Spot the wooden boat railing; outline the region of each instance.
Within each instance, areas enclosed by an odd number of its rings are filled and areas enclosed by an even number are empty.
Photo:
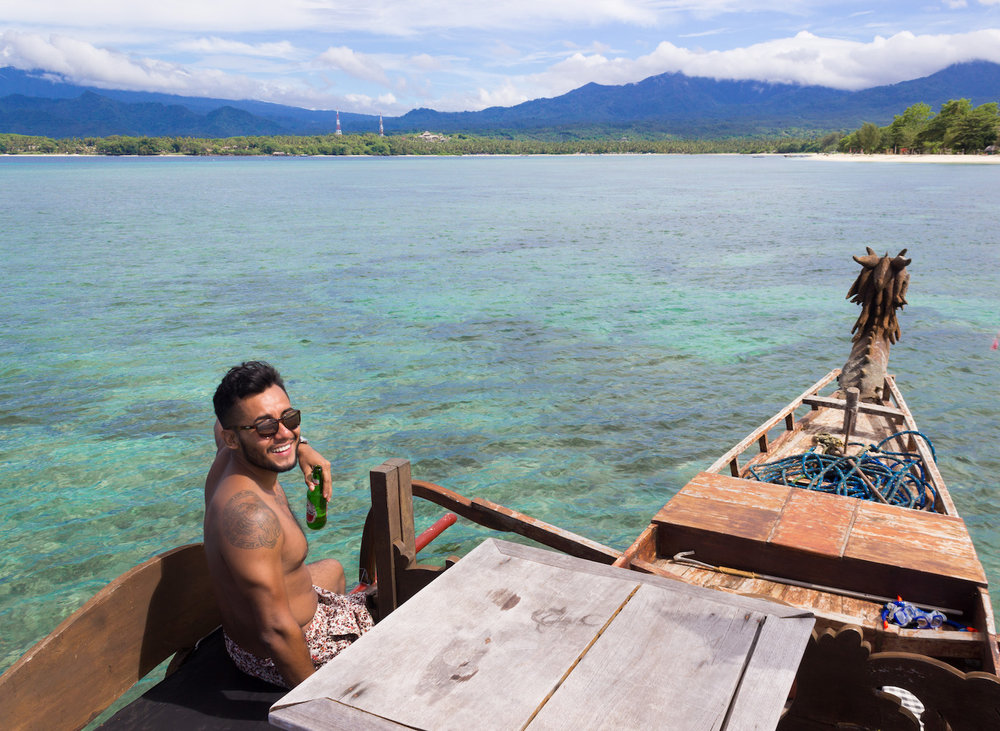
[[[768,460],[776,445],[791,436],[800,426],[795,413],[800,407],[807,406],[814,410],[822,408],[849,409],[847,400],[826,396],[819,396],[818,392],[833,382],[841,373],[841,369],[834,369],[810,387],[776,414],[759,426],[704,471],[716,474],[728,465],[730,474],[735,477],[746,476],[749,467]],[[918,432],[918,427],[895,381],[894,376],[886,376],[884,393],[889,395],[890,404],[856,403],[857,413],[881,416],[899,421],[899,431]],[[958,515],[950,494],[943,488],[944,482],[927,442],[910,434],[906,441],[906,449],[920,455],[925,470],[938,495],[937,512],[948,515]],[[759,452],[742,465],[739,458],[756,443]],[[769,434],[783,422],[785,429],[778,439],[771,441]]]
[[[827,374],[776,414],[757,428],[718,459],[704,471],[716,474],[728,464],[732,475],[738,478],[741,474],[741,468],[738,459],[745,452],[756,442],[759,446],[760,453],[766,454],[770,451],[769,432],[784,421],[786,433],[795,430],[795,411],[809,398],[833,381],[840,373],[840,369],[834,369]]]
[[[512,532],[569,555],[611,565],[622,553],[514,510],[481,498],[470,499],[434,483],[412,479],[409,460],[394,458],[371,470],[370,479],[372,507],[366,520],[359,561],[359,580],[366,585],[377,576],[378,588],[374,598],[376,620],[382,619],[432,580],[448,565],[459,559],[449,556],[444,567],[418,564],[414,523],[413,496],[429,501],[487,528],[502,532]]]
[[[0,694],[4,728],[26,730],[79,729],[89,722],[167,658],[174,657],[167,672],[172,672],[198,641],[222,623],[213,595],[202,543],[195,543],[166,551],[133,568],[106,586],[23,656],[0,677]]]

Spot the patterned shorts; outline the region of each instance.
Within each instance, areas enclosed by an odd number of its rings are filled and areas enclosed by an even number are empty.
[[[318,606],[313,617],[303,630],[313,663],[317,669],[329,661],[373,626],[373,621],[367,609],[364,594],[339,595],[314,585],[318,600]],[[273,684],[287,688],[291,687],[280,674],[271,658],[262,658],[241,648],[224,633],[224,638],[227,651],[239,669],[245,673]]]

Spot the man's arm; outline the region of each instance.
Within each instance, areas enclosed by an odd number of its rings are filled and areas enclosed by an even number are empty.
[[[289,606],[281,557],[283,535],[277,516],[261,499],[247,489],[232,496],[223,508],[220,547],[237,585],[240,596],[232,597],[232,602],[243,602],[245,615],[251,622],[267,653],[273,660],[277,669],[290,685],[295,686],[315,671],[304,635]]]
[[[304,474],[308,489],[313,489],[312,471],[314,466],[320,466],[323,474],[321,487],[325,498],[329,501],[332,495],[332,480],[329,461],[322,457],[311,445],[300,443],[298,449],[299,464]]]

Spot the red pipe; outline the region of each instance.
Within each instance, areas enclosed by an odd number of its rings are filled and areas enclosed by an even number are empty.
[[[419,552],[429,544],[449,527],[455,524],[457,517],[454,513],[446,513],[431,526],[422,532],[415,540],[415,552]],[[353,594],[366,590],[369,585],[360,583],[348,593]]]
[[[446,513],[431,526],[421,533],[415,540],[415,549],[418,553],[449,527],[457,522],[457,516],[453,513]]]

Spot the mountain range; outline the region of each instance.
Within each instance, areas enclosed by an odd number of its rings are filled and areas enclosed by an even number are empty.
[[[383,121],[386,132],[415,132],[426,130],[480,134],[549,134],[576,135],[622,132],[654,135],[713,136],[778,134],[793,131],[800,134],[851,130],[868,121],[884,125],[913,103],[924,102],[936,110],[949,99],[969,98],[974,105],[1000,100],[1000,63],[970,62],[951,66],[925,78],[857,91],[845,91],[827,87],[711,79],[666,72],[636,83],[614,86],[591,83],[557,97],[533,100],[509,107],[494,107],[474,112],[443,112],[418,108],[398,117],[386,117]],[[248,100],[238,101],[86,87],[51,79],[52,75],[0,67],[0,132],[46,136],[55,138],[120,135],[143,136],[182,136],[214,138],[244,135],[300,135],[329,134],[335,130],[337,113]],[[346,133],[378,131],[378,116],[342,112],[339,118]]]

